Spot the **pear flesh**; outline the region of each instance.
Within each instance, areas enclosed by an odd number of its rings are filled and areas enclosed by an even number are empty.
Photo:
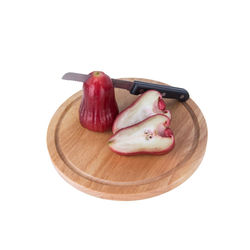
[[[171,120],[171,115],[170,111],[166,109],[166,105],[162,98],[162,96],[160,92],[153,90],[149,90],[140,96],[137,100],[124,110],[117,116],[115,120],[112,128],[112,132],[115,133],[119,130],[123,128],[127,127],[142,121],[149,117],[154,115],[157,114],[164,114],[170,118]]]
[[[164,154],[170,151],[174,146],[174,137],[172,132],[169,127],[170,120],[167,116],[160,114],[155,115],[151,116],[144,120],[138,123],[120,130],[110,138],[109,143],[111,150],[119,154],[124,155],[147,154]]]

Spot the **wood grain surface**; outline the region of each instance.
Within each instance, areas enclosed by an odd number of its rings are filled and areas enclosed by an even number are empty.
[[[114,153],[108,147],[108,140],[112,134],[111,131],[103,133],[93,132],[82,127],[79,122],[78,112],[83,91],[79,91],[63,103],[56,112],[50,122],[47,135],[47,143],[50,156],[55,167],[61,176],[72,185],[82,191],[102,198],[118,200],[134,200],[147,198],[164,193],[174,188],[184,182],[196,170],[200,163],[205,152],[207,140],[207,128],[205,120],[198,106],[190,98],[186,103],[181,103],[175,100],[165,99],[167,103],[167,108],[172,112],[172,120],[170,126],[174,133],[176,142],[174,148],[170,153],[161,156],[149,155],[127,156],[121,156]],[[115,89],[116,98],[120,111],[125,108],[138,97],[130,94],[127,90]],[[159,84],[163,83],[147,79],[133,78],[126,78],[126,80],[141,80],[147,82]]]

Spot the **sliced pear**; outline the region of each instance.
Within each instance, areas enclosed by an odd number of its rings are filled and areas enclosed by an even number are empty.
[[[120,130],[110,138],[109,143],[111,150],[119,154],[124,155],[149,154],[154,154],[158,155],[167,153],[173,148],[175,143],[174,136],[169,126],[170,120],[167,116],[160,114],[155,115],[151,116],[141,122],[140,122],[129,127],[124,128]]]
[[[143,94],[134,102],[117,116],[113,124],[112,130],[113,132],[114,133],[123,128],[130,126],[146,119],[146,118],[156,114],[164,114],[170,118],[171,120],[171,115],[170,111],[166,109],[166,105],[164,101],[160,92],[153,90],[149,90]]]

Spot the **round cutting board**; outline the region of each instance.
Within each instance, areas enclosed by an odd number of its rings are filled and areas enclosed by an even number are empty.
[[[47,142],[49,153],[56,169],[63,178],[75,187],[82,191],[102,198],[118,200],[134,200],[146,198],[161,194],[170,190],[183,183],[186,179],[192,175],[199,165],[205,152],[207,139],[207,128],[205,120],[198,106],[190,98],[187,102],[183,103],[170,99],[166,99],[167,107],[172,112],[172,118],[170,126],[174,133],[175,137],[175,148],[169,153],[161,156],[151,155],[121,156],[111,151],[108,146],[108,139],[113,135],[111,131],[103,133],[89,131],[80,125],[79,120],[78,113],[82,95],[82,91],[79,91],[63,103],[55,113],[48,127]],[[132,103],[138,96],[131,95],[127,90],[119,89],[115,89],[116,98],[120,111]],[[163,83],[151,80],[134,78],[126,78],[131,81],[137,80],[158,84],[163,84]]]

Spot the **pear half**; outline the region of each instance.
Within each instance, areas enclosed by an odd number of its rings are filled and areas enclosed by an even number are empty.
[[[170,118],[171,120],[171,115],[170,111],[166,109],[166,105],[164,101],[160,92],[153,90],[149,90],[143,94],[134,102],[117,116],[113,124],[112,128],[112,132],[115,133],[119,130],[126,127],[130,126],[144,120],[148,117],[157,114],[164,114]]]
[[[174,146],[175,142],[173,133],[169,127],[170,119],[165,115],[159,114],[151,116],[140,122],[131,126],[124,128],[120,130],[109,139],[109,145],[111,150],[121,155],[151,154],[155,154],[158,155],[168,153]]]

